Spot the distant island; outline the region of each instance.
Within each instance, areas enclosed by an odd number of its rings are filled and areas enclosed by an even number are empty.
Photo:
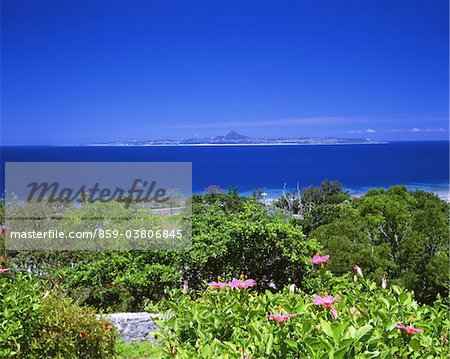
[[[370,139],[330,137],[305,137],[283,138],[256,138],[243,135],[231,130],[228,134],[224,135],[209,137],[182,138],[176,139],[165,139],[134,141],[115,141],[100,143],[84,144],[84,146],[170,146],[219,145],[297,145],[320,144],[380,144],[386,142],[374,141]]]

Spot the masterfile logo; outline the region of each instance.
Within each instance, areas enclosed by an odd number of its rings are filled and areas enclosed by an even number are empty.
[[[42,162],[38,163],[6,163],[6,182],[5,191],[6,237],[5,246],[7,250],[31,250],[35,249],[56,250],[149,249],[184,249],[190,246],[191,236],[191,209],[190,198],[192,194],[192,174],[191,163],[177,162],[116,163],[72,162]]]

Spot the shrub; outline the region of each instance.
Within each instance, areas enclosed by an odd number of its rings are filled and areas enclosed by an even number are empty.
[[[113,357],[115,353],[115,344],[117,332],[113,326],[105,320],[100,320],[92,311],[74,304],[70,298],[46,298],[43,302],[41,307],[42,315],[40,330],[36,339],[37,347],[34,351],[39,353],[39,357],[46,358],[89,358],[96,359]]]
[[[123,251],[117,252],[103,251],[83,262],[79,262],[75,268],[68,267],[61,269],[54,274],[62,284],[68,294],[80,303],[87,304],[105,312],[122,311],[141,311],[150,300],[157,300],[163,296],[166,287],[176,285],[182,281],[182,273],[177,262],[178,253],[171,251]]]
[[[41,283],[35,278],[29,274],[14,273],[11,271],[0,274],[0,357],[29,358],[111,358],[115,352],[115,346],[116,330],[105,321],[100,320],[88,309],[80,307],[67,298],[45,297]]]
[[[250,199],[239,197],[233,192],[229,194],[210,194],[194,197],[192,224],[192,248],[184,251],[140,251],[102,252],[95,255],[86,254],[86,261],[78,262],[75,268],[67,267],[53,273],[75,299],[105,311],[136,311],[143,310],[149,301],[156,301],[164,297],[166,287],[181,286],[186,278],[191,288],[201,289],[204,281],[209,281],[219,276],[230,276],[237,273],[246,273],[258,281],[260,291],[269,288],[281,288],[291,281],[306,285],[310,274],[310,267],[305,265],[305,258],[318,249],[317,242],[306,240],[300,227],[295,227],[281,218],[269,215],[263,206]]]
[[[38,282],[34,280],[30,275],[15,274],[10,272],[5,272],[0,275],[0,357],[5,358],[14,356],[19,357],[31,351],[33,346],[32,338],[38,337],[39,326],[41,318],[40,313],[41,305],[40,300],[44,294]]]
[[[443,340],[449,326],[448,310],[439,299],[431,306],[420,306],[413,298],[412,294],[395,286],[385,290],[379,289],[374,282],[362,279],[355,284],[345,278],[331,279],[321,289],[342,298],[334,303],[333,308],[322,307],[313,303],[313,296],[302,293],[290,294],[288,288],[275,294],[269,291],[261,295],[250,289],[237,290],[230,288],[215,289],[211,287],[195,300],[178,290],[172,291],[170,300],[163,301],[160,306],[167,309],[166,320],[159,323],[162,327],[160,334],[164,339],[166,357],[189,358],[357,358],[447,358],[450,352]],[[420,328],[423,332],[411,336],[398,327],[398,322]],[[268,318],[268,314],[283,315],[278,321]],[[287,318],[287,313],[297,315]]]
[[[186,277],[193,288],[201,288],[203,282],[213,279],[218,276],[229,277],[237,274],[244,273],[258,281],[260,290],[271,288],[281,288],[291,281],[302,284],[310,277],[310,269],[305,263],[307,258],[319,248],[315,240],[307,241],[300,227],[295,227],[278,217],[273,217],[268,214],[263,206],[250,200],[242,202],[240,212],[229,211],[225,205],[224,209],[220,204],[200,203],[196,206],[197,213],[193,218],[193,240],[192,249],[183,255],[182,265]]]
[[[330,223],[318,228],[310,234],[310,238],[316,238],[332,256],[330,267],[333,273],[339,275],[353,271],[352,263],[357,263],[365,269],[365,274],[378,282],[385,272],[391,280],[404,287],[413,290],[418,300],[424,303],[433,303],[438,293],[444,298],[448,297],[450,278],[448,269],[449,255],[449,205],[434,195],[423,191],[408,192],[405,186],[395,186],[387,190],[371,190],[362,198],[354,202],[354,206],[341,207],[341,214]]]

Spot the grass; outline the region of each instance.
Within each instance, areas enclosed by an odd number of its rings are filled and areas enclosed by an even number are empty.
[[[119,359],[158,359],[163,358],[163,356],[160,345],[150,342],[142,342],[124,343],[122,340],[117,343],[117,351]]]

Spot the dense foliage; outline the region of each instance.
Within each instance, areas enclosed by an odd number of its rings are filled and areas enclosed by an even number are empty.
[[[91,358],[95,359],[110,358],[115,354],[115,345],[116,331],[109,323],[96,317],[90,309],[80,307],[67,298],[55,297],[49,293],[45,293],[41,284],[36,278],[9,270],[0,274],[0,358]]]
[[[334,305],[316,305],[317,296],[286,290],[275,293],[268,291],[260,295],[249,288],[238,289],[226,287],[218,288],[211,287],[199,295],[192,293],[184,294],[179,290],[171,292],[171,298],[161,302],[159,306],[166,309],[166,320],[161,322],[165,357],[190,358],[362,358],[447,358],[450,352],[445,338],[450,324],[448,311],[439,298],[432,306],[420,305],[414,300],[412,294],[395,286],[383,290],[373,282],[359,278],[357,282],[351,282],[346,278],[335,279],[323,274],[324,281],[316,293],[322,296],[326,292],[336,295]]]
[[[98,311],[137,311],[146,308],[166,312],[166,320],[161,322],[164,341],[161,345],[118,345],[120,354],[134,356],[151,351],[153,357],[284,358],[306,357],[313,358],[446,358],[450,354],[446,339],[449,326],[448,311],[449,276],[449,205],[434,195],[423,191],[408,192],[404,186],[372,190],[360,198],[351,198],[337,181],[324,181],[320,187],[312,187],[286,194],[274,203],[266,203],[257,192],[254,197],[240,197],[236,190],[224,191],[212,187],[205,195],[194,195],[192,199],[192,247],[184,251],[168,250],[164,251],[10,252],[13,270],[0,272],[0,357],[110,358],[116,354],[115,330],[81,305],[88,304]],[[327,293],[339,299],[331,306],[314,304],[317,295],[327,298]],[[239,277],[243,273],[257,282],[236,280],[224,285],[223,278]],[[331,254],[331,258],[315,256],[314,265],[308,261],[316,252]],[[43,279],[46,289],[55,288],[50,296],[44,295]],[[288,289],[290,283],[301,289],[292,294]],[[388,284],[388,289],[379,289],[383,276]],[[236,289],[229,286],[248,286],[253,288]],[[205,283],[215,281],[205,292]]]
[[[429,303],[433,301],[438,293],[444,297],[448,297],[449,279],[449,221],[448,216],[449,206],[434,195],[422,191],[408,192],[404,186],[396,186],[389,189],[370,190],[363,198],[339,206],[340,212],[333,221],[314,230],[308,237],[318,239],[332,256],[330,267],[333,273],[340,275],[352,271],[352,263],[356,263],[365,269],[365,274],[378,282],[385,274],[396,283],[414,291],[419,301]]]
[[[53,277],[63,284],[72,296],[83,302],[104,310],[142,310],[148,301],[157,300],[163,297],[165,288],[179,286],[187,279],[191,288],[200,288],[205,280],[210,280],[219,276],[228,276],[234,273],[247,273],[259,281],[261,289],[270,288],[281,288],[291,280],[306,286],[309,268],[304,265],[306,257],[318,249],[316,241],[307,241],[300,228],[292,226],[281,218],[270,216],[262,205],[250,199],[246,199],[232,194],[211,194],[204,197],[196,195],[192,223],[192,248],[185,251],[145,251],[133,252],[129,251],[115,252],[87,253],[83,261],[78,262],[77,267],[64,266],[54,273]]]
[[[363,198],[351,198],[337,181],[324,181],[320,187],[310,187],[297,192],[288,193],[273,204],[264,204],[260,197],[249,198],[239,196],[236,191],[209,190],[205,195],[193,195],[192,218],[192,248],[184,251],[121,251],[81,252],[15,252],[16,266],[48,278],[55,284],[63,287],[73,299],[105,311],[131,311],[142,310],[148,302],[163,298],[167,287],[180,287],[186,279],[192,289],[200,289],[203,282],[212,280],[218,276],[225,277],[245,273],[259,282],[258,290],[281,288],[291,281],[308,291],[311,287],[309,270],[304,264],[304,259],[322,248],[333,256],[329,268],[336,276],[353,272],[352,262],[364,267],[365,276],[379,282],[384,274],[392,281],[413,291],[420,302],[431,303],[438,293],[444,298],[448,297],[449,279],[449,239],[448,205],[433,194],[421,191],[409,192],[402,186],[369,191]]]

